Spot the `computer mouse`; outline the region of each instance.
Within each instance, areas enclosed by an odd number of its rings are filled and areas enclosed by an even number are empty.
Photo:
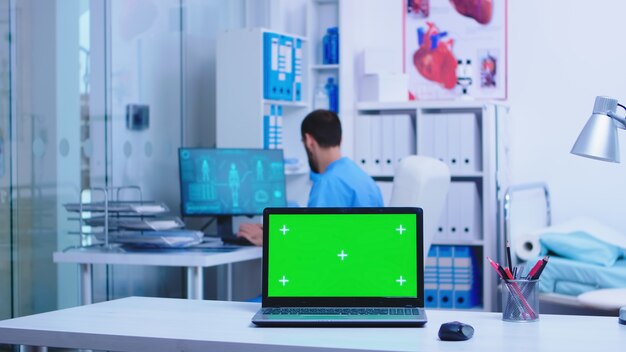
[[[474,329],[471,325],[462,323],[458,321],[452,321],[454,322],[443,323],[440,328],[438,335],[441,340],[448,341],[462,341],[470,339],[473,335]]]

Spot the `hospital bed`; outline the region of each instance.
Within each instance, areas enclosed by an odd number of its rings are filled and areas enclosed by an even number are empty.
[[[549,262],[542,274],[540,282],[540,309],[541,313],[573,314],[616,315],[616,310],[609,310],[582,304],[577,298],[578,295],[589,291],[607,288],[626,287],[626,236],[590,218],[580,217],[553,226],[551,216],[551,204],[549,188],[544,182],[510,186],[505,193],[503,204],[504,232],[503,243],[510,242],[514,265],[532,266],[546,251],[546,245],[541,245],[539,239],[543,236],[545,242],[546,236],[555,236],[564,242],[554,244],[565,249],[575,250],[577,236],[587,234],[596,239],[616,246],[614,262],[603,263],[599,264],[594,256],[601,256],[600,261],[608,257],[603,253],[588,253],[584,251],[577,251],[574,259],[570,256],[560,256],[551,252]],[[570,239],[563,234],[577,234]]]

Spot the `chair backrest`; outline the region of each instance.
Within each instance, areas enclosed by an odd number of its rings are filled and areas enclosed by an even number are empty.
[[[424,215],[424,258],[426,258],[437,229],[436,228],[443,210],[451,180],[449,167],[443,162],[431,157],[412,155],[403,158],[397,166],[395,170],[393,185],[389,206],[394,207],[419,207],[423,209]]]

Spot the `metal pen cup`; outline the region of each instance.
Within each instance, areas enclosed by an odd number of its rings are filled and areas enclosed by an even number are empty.
[[[533,280],[519,279],[517,280],[503,280],[502,287],[502,320],[510,322],[530,322],[537,321],[539,317],[538,283],[538,279]]]

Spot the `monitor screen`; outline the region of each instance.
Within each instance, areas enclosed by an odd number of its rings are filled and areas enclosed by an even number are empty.
[[[223,149],[179,148],[179,169],[180,173],[182,213],[186,216],[241,215],[261,215],[265,207],[284,207],[286,203],[284,166],[282,150],[256,149]]]

